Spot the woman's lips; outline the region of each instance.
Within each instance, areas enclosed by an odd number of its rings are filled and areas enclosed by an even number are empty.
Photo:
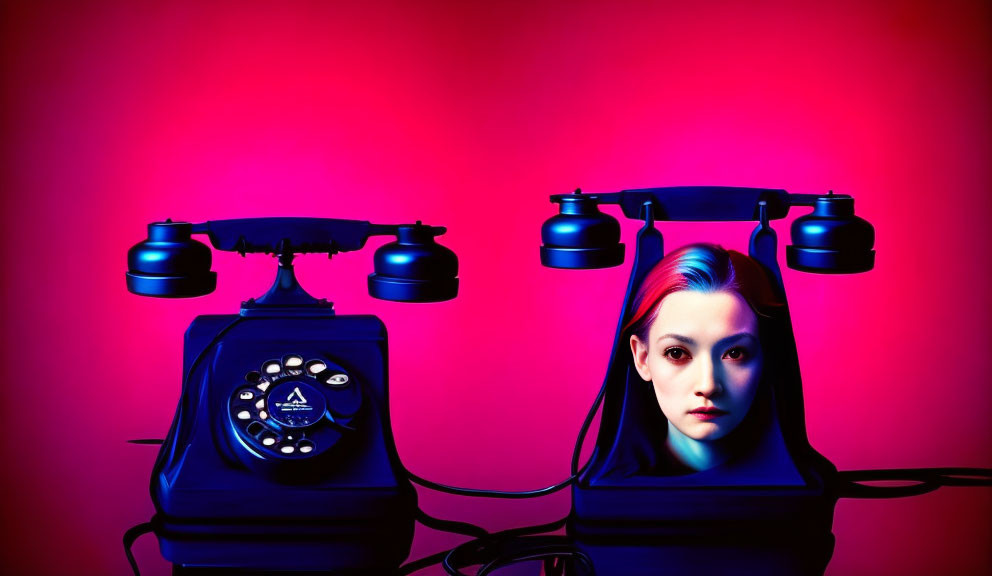
[[[712,420],[728,413],[727,412],[713,407],[704,407],[692,410],[688,413],[690,414],[698,419],[705,421]]]

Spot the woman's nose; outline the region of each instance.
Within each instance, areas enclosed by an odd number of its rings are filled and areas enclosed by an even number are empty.
[[[700,363],[700,372],[696,380],[696,384],[694,392],[695,396],[700,396],[708,398],[718,394],[722,388],[720,381],[720,376],[716,367],[712,361],[704,358]]]

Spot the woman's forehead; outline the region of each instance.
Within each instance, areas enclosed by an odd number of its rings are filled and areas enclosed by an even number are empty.
[[[675,334],[697,339],[716,341],[733,334],[748,332],[757,335],[758,324],[756,315],[741,295],[731,291],[706,292],[690,290],[685,290],[672,293],[662,300],[650,331],[652,339],[665,334]]]

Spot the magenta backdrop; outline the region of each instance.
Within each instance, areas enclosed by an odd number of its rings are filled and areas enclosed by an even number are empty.
[[[334,300],[340,313],[376,313],[390,327],[391,411],[399,453],[408,469],[439,482],[493,489],[532,489],[564,479],[575,434],[602,378],[630,263],[604,271],[558,272],[538,265],[539,225],[554,212],[548,194],[667,185],[716,184],[849,193],[877,231],[877,267],[869,274],[828,278],[784,270],[801,360],[811,443],[841,468],[992,465],[989,272],[992,109],[992,19],[988,2],[827,2],[799,9],[794,2],[617,3],[603,2],[424,3],[39,3],[4,2],[2,17],[3,364],[7,370],[3,415],[3,572],[13,574],[128,574],[119,539],[126,528],[151,516],[148,480],[156,449],[125,444],[127,438],[164,436],[179,394],[182,332],[197,313],[235,313],[240,300],[263,293],[273,277],[272,259],[214,253],[219,289],[202,299],[163,301],[129,295],[124,284],[125,253],[153,220],[301,215],[446,225],[444,241],[461,259],[461,291],[457,300],[429,306],[378,302],[365,293],[373,251],[299,260],[299,274],[310,292]],[[838,545],[828,574],[987,574],[992,566],[992,489],[947,488],[915,499],[839,502],[834,524]],[[568,512],[567,493],[529,502],[472,501],[420,491],[427,512],[498,528],[550,520]],[[667,247],[705,239],[743,250],[751,225],[665,224]],[[463,540],[419,527],[412,555],[418,557]],[[135,549],[146,575],[169,573],[148,536]],[[796,212],[776,226],[784,246]],[[631,244],[637,223],[624,222],[625,243]]]

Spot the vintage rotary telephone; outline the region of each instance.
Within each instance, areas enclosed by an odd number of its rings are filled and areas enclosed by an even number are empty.
[[[813,213],[796,219],[792,228],[793,245],[787,247],[788,265],[801,270],[822,273],[852,273],[870,270],[874,263],[874,230],[869,223],[855,215],[851,196],[790,194],[783,190],[713,187],[681,187],[623,191],[618,193],[556,195],[550,199],[560,205],[560,214],[548,220],[542,229],[541,263],[551,267],[576,269],[615,266],[623,261],[618,221],[598,210],[601,204],[618,203],[626,216],[644,221],[603,389],[596,403],[603,402],[603,412],[595,451],[581,474],[574,460],[573,508],[567,527],[572,540],[590,559],[598,574],[651,574],[660,565],[675,573],[822,574],[834,546],[830,526],[835,501],[829,484],[836,474],[832,464],[810,447],[806,434],[797,354],[787,307],[774,328],[781,341],[767,344],[781,350],[772,380],[772,418],[785,444],[783,455],[765,460],[746,472],[718,474],[711,470],[686,476],[660,477],[628,471],[639,461],[650,460],[658,442],[645,432],[658,419],[650,414],[657,407],[652,391],[632,372],[629,349],[622,327],[626,324],[638,286],[664,254],[662,234],[654,227],[655,221],[759,221],[750,239],[749,254],[762,266],[781,302],[787,301],[777,260],[776,234],[768,220],[785,217],[792,205],[813,205]]]
[[[390,573],[408,555],[417,511],[416,495],[397,457],[389,421],[386,330],[380,319],[369,315],[336,315],[332,303],[312,297],[297,283],[292,262],[295,254],[348,252],[362,248],[371,236],[392,235],[398,239],[377,248],[367,290],[376,298],[405,302],[435,302],[454,298],[458,287],[456,255],[433,240],[446,229],[424,225],[381,225],[360,221],[313,218],[258,218],[191,223],[166,221],[148,225],[148,239],[129,249],[127,287],[134,294],[158,297],[187,297],[208,294],[217,285],[209,248],[190,236],[204,233],[215,249],[242,253],[268,253],[278,257],[277,280],[265,295],[242,303],[240,314],[198,316],[186,332],[183,389],[177,413],[154,466],[150,489],[157,513],[152,524],[164,556],[179,574],[220,568],[249,573],[285,570],[364,574]]]
[[[541,261],[545,266],[570,269],[591,269],[619,265],[624,259],[617,220],[599,211],[600,205],[619,204],[624,215],[645,222],[637,236],[635,257],[604,382],[581,431],[572,462],[572,510],[567,523],[568,541],[584,560],[571,566],[570,574],[590,574],[590,564],[599,576],[673,574],[822,574],[832,554],[834,540],[831,529],[834,505],[839,497],[884,498],[923,494],[944,485],[985,486],[992,484],[991,470],[962,468],[850,471],[841,472],[810,446],[806,432],[803,399],[795,341],[787,306],[778,318],[766,320],[776,353],[770,411],[786,448],[787,458],[756,458],[757,464],[741,466],[734,472],[710,470],[684,476],[659,477],[628,470],[657,443],[643,432],[657,409],[653,391],[632,371],[629,346],[622,329],[632,312],[633,298],[648,272],[664,255],[662,234],[655,228],[655,221],[758,221],[749,241],[749,255],[763,267],[781,302],[787,302],[777,258],[777,236],[768,221],[785,217],[792,206],[813,206],[813,212],[796,219],[791,226],[792,245],[786,247],[787,265],[797,270],[825,274],[866,272],[874,267],[874,228],[855,214],[853,197],[830,193],[824,195],[790,194],[786,190],[698,186],[627,190],[615,193],[553,195],[561,211],[542,226]],[[603,408],[595,449],[586,465],[579,469],[579,451],[587,428],[600,403]],[[771,468],[791,468],[797,475],[791,481],[765,473]],[[863,482],[900,480],[904,485],[879,487]]]

